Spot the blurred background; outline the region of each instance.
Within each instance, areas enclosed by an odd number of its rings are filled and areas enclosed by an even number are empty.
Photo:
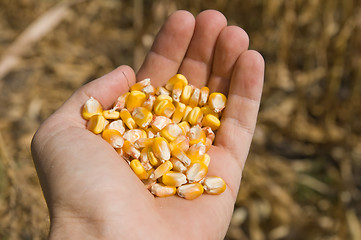
[[[0,239],[46,239],[49,223],[47,211],[31,158],[30,147],[31,138],[39,125],[67,99],[75,89],[123,64],[139,67],[157,32],[168,15],[178,9],[186,9],[195,15],[208,8],[220,10],[228,19],[230,25],[239,25],[247,31],[250,37],[250,48],[258,50],[266,59],[266,71],[264,91],[257,128],[230,226],[225,239],[317,239],[328,240],[361,239],[361,128],[361,2],[357,0],[190,0],[175,1],[161,0],[123,0],[67,1],[45,0],[0,0]]]

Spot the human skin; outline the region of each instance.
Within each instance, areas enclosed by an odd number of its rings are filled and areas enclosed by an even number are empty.
[[[52,115],[43,123],[32,140],[32,152],[34,161],[49,210],[51,225],[49,239],[223,239],[228,228],[254,131],[260,102],[264,75],[264,60],[258,52],[248,49],[249,39],[245,31],[236,26],[227,26],[227,20],[221,13],[214,10],[208,10],[201,13],[195,18],[187,11],[177,11],[169,17],[158,34],[139,71],[135,73],[129,66],[121,66],[104,76],[81,87]],[[188,200],[175,196],[163,198],[155,197],[147,190],[128,165],[105,140],[86,129],[86,121],[81,116],[81,110],[84,103],[91,96],[99,100],[104,108],[110,108],[119,95],[128,91],[130,85],[145,78],[151,78],[153,85],[160,86],[177,73],[181,73],[186,76],[190,83],[199,87],[207,85],[211,92],[218,91],[227,94],[227,103],[214,144],[209,151],[211,158],[208,174],[222,177],[227,185],[226,191],[220,195],[209,195],[205,194],[194,200]]]

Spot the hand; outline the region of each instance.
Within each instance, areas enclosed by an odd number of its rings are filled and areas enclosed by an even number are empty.
[[[255,51],[248,50],[248,36],[240,27],[228,26],[225,17],[217,11],[210,10],[200,13],[195,19],[189,12],[178,11],[169,17],[157,36],[151,49],[137,75],[128,66],[121,66],[110,73],[81,87],[42,125],[34,137],[32,144],[32,153],[49,210],[51,222],[50,238],[85,239],[224,239],[232,214],[244,166],[252,139],[259,107],[264,75],[264,61],[260,54]],[[90,95],[99,100],[104,108],[109,108],[119,95],[129,90],[128,85],[149,77],[155,86],[163,85],[172,76],[177,73],[183,73],[191,84],[198,86],[208,85],[211,91],[219,91],[228,95],[227,106],[222,118],[222,124],[217,133],[215,143],[210,150],[211,160],[208,175],[221,176],[227,184],[226,192],[216,196],[204,194],[195,200],[186,200],[176,196],[164,198],[156,198],[146,189],[127,164],[106,141],[86,129],[86,122],[81,116],[81,108]]]

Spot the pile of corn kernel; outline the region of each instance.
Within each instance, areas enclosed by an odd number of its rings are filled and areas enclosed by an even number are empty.
[[[195,199],[205,192],[209,194],[220,194],[225,191],[226,185],[222,178],[215,176],[206,176],[211,158],[207,153],[213,142],[215,137],[214,131],[220,127],[220,117],[226,104],[226,97],[221,93],[214,92],[210,94],[208,87],[198,88],[188,84],[186,77],[180,73],[170,78],[165,86],[156,88],[152,86],[149,77],[131,86],[130,91],[120,96],[114,104],[112,109],[104,110],[100,103],[92,97],[83,105],[82,117],[87,120],[87,128],[95,134],[100,134],[129,164],[131,168],[153,195],[163,197],[177,195],[186,199]]]

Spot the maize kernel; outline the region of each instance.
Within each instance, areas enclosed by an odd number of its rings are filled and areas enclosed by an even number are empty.
[[[205,86],[206,87],[202,87],[200,91],[200,94],[199,103],[198,103],[200,107],[204,106],[207,102],[208,100],[209,92],[209,88]]]
[[[170,160],[173,165],[173,169],[178,172],[182,172],[182,173],[186,172],[187,168],[181,161],[173,157],[171,158],[170,159]]]
[[[173,149],[171,153],[172,153],[173,156],[179,160],[187,167],[191,164],[191,161],[183,150],[177,147]]]
[[[200,123],[202,120],[203,116],[202,112],[199,107],[194,107],[189,113],[187,116],[187,120],[191,125],[195,125]]]
[[[124,140],[120,133],[116,130],[112,129],[105,129],[102,133],[102,138],[106,140],[109,144],[110,143],[113,148],[120,148],[123,146]]]
[[[171,95],[174,101],[179,102],[183,87],[184,87],[184,85],[182,81],[178,81],[174,84],[172,92],[172,95]]]
[[[150,78],[147,78],[143,80],[138,82],[131,86],[130,91],[141,91],[146,87],[150,85]]]
[[[169,97],[170,93],[167,89],[166,89],[163,87],[158,87],[157,89],[156,87],[155,93],[157,96],[162,95],[168,95]]]
[[[82,111],[82,115],[84,119],[89,120],[92,116],[97,115],[101,115],[103,111],[103,109],[101,105],[97,100],[92,97],[90,97],[86,102],[83,107]]]
[[[141,179],[146,179],[148,178],[148,174],[142,165],[139,161],[140,160],[135,159],[130,162],[130,166],[137,176]]]
[[[129,111],[127,109],[123,108],[120,112],[120,116],[123,121],[125,124],[129,129],[133,129],[137,127],[137,126]]]
[[[187,183],[187,179],[185,175],[182,173],[173,171],[169,171],[162,176],[162,180],[163,184],[168,185],[166,186],[171,186],[178,187],[186,183]]]
[[[154,104],[154,109],[153,109],[155,114],[158,115],[164,116],[168,118],[170,118],[174,112],[175,110],[175,106],[168,100],[165,99],[160,101],[159,102]]]
[[[136,148],[140,149],[139,148],[151,147],[154,141],[154,138],[140,138],[136,140],[134,144]]]
[[[190,184],[185,184],[177,188],[177,192],[178,196],[182,197],[188,200],[192,200],[202,195],[204,190],[202,185],[199,183],[188,183]]]
[[[190,183],[194,182],[198,182],[202,180],[206,175],[208,171],[208,168],[204,163],[200,162],[195,162],[190,165],[187,170],[186,173],[187,178]]]
[[[181,102],[187,105],[188,104],[190,99],[193,92],[193,87],[189,85],[186,85],[183,89],[180,100],[181,100]]]
[[[175,187],[169,186],[165,186],[164,184],[156,183],[151,186],[150,190],[152,194],[158,197],[168,197],[174,195],[175,195],[176,191],[177,191]]]
[[[202,182],[204,190],[209,194],[219,194],[223,193],[226,189],[226,184],[222,178],[215,176],[211,177],[206,177]]]
[[[174,112],[172,117],[173,123],[179,123],[182,119],[184,115],[186,107],[186,105],[180,102],[176,102],[175,105],[176,109],[175,107],[175,112]]]
[[[133,144],[139,139],[148,137],[145,131],[141,129],[133,129],[131,130],[127,130],[123,135],[124,140],[127,140]]]
[[[166,139],[166,140],[170,142],[175,140],[182,132],[182,129],[176,124],[175,123],[171,123],[166,126],[160,131],[160,135]]]
[[[143,92],[135,90],[136,91],[131,91],[126,101],[125,105],[129,112],[132,112],[136,107],[140,107],[146,100],[146,96]]]
[[[189,106],[185,106],[187,107],[185,108],[183,117],[182,121],[187,121],[188,116],[190,112],[191,112],[193,108]]]
[[[153,129],[157,132],[161,131],[164,127],[172,122],[169,118],[162,116],[157,116],[155,114],[150,124],[152,128]]]
[[[175,140],[169,143],[169,147],[172,152],[175,148],[179,148],[185,152],[189,149],[189,139],[184,135],[179,135]]]
[[[209,95],[208,103],[210,107],[214,112],[218,113],[222,111],[226,105],[226,102],[227,98],[221,93],[215,92]]]
[[[206,147],[205,145],[201,143],[198,143],[191,146],[186,153],[189,158],[190,158],[192,163],[196,162],[200,162],[202,161],[204,156],[206,152]]]
[[[146,94],[147,95],[154,95],[155,93],[155,88],[151,85],[149,85],[145,87],[142,89],[142,92]]]
[[[156,179],[160,178],[161,177],[166,173],[170,171],[173,167],[172,163],[169,161],[165,161],[165,162],[158,166],[150,176],[150,178],[155,180]]]
[[[132,116],[134,120],[139,127],[143,128],[143,129],[148,127],[148,126],[152,120],[153,119],[153,115],[147,108],[143,107],[136,107],[132,113]]]
[[[126,101],[130,93],[128,92],[125,93],[120,96],[119,96],[112,109],[110,110],[120,110],[124,108],[125,106]]]
[[[209,166],[209,164],[211,159],[209,155],[209,154],[206,153],[203,157],[202,161],[208,168]]]
[[[172,91],[174,86],[177,82],[181,82],[183,86],[186,86],[188,83],[188,81],[184,75],[180,74],[178,74],[174,75],[172,78],[171,77],[168,81],[165,86],[165,88],[169,90],[170,91]]]
[[[204,116],[208,114],[211,114],[217,117],[218,119],[220,114],[215,112],[211,109],[209,105],[204,105],[206,106],[201,107],[201,110]]]
[[[202,128],[197,125],[191,127],[187,135],[190,141],[189,144],[191,145],[196,144],[200,142],[204,144],[205,144],[206,140],[206,135],[205,131],[201,129]]]
[[[122,120],[115,120],[117,121],[113,121],[109,123],[106,127],[106,129],[112,129],[117,130],[120,134],[124,134],[125,130],[125,128]]]
[[[213,131],[217,130],[219,128],[220,124],[220,120],[218,118],[211,114],[207,114],[203,119],[202,122],[202,126],[210,127]]]
[[[156,166],[157,166],[161,164],[160,160],[156,157],[151,147],[150,148],[146,148],[148,149],[147,154],[148,159],[151,165]]]
[[[109,120],[114,120],[119,119],[120,115],[121,114],[117,111],[113,110],[104,110],[103,113],[102,113],[105,118]]]
[[[167,141],[162,137],[156,137],[154,140],[152,147],[154,154],[161,162],[163,162],[170,159],[170,155],[171,155],[169,147]]]
[[[200,96],[200,89],[198,88],[194,88],[193,92],[189,100],[189,101],[188,105],[192,107],[193,108],[197,106],[198,106],[198,104]]]
[[[140,157],[140,151],[137,149],[135,147],[130,141],[126,140],[125,140],[122,148],[125,153],[134,158],[137,159]]]
[[[179,123],[178,122],[178,126],[182,129],[183,134],[185,135],[189,132],[190,128],[190,126],[188,122],[187,121],[183,121]]]
[[[102,132],[105,127],[106,123],[106,119],[101,115],[93,115],[89,120],[87,124],[87,129],[94,133],[94,134],[98,134]]]
[[[142,105],[142,107],[143,107],[149,110],[150,111],[152,111],[156,97],[153,95],[149,95],[147,99]]]

